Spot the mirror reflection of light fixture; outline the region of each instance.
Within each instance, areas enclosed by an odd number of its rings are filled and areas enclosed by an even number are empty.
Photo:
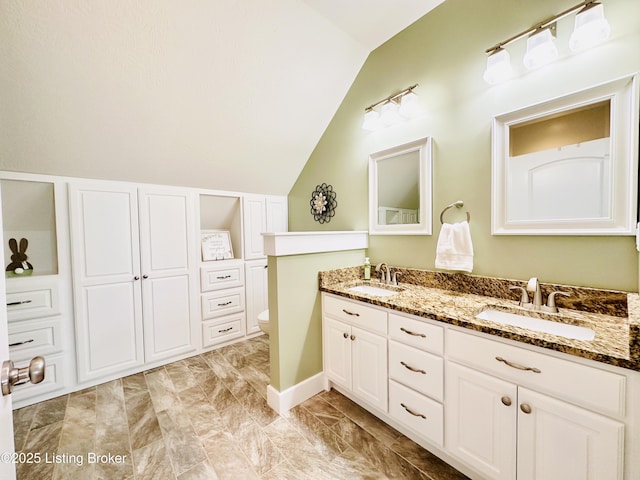
[[[508,71],[507,63],[505,59],[509,54],[503,48],[520,39],[527,37],[527,51],[525,55],[524,63],[527,69],[533,69],[555,60],[558,56],[558,50],[554,43],[555,26],[558,20],[576,12],[574,31],[571,36],[569,44],[570,51],[577,52],[594,46],[608,38],[611,30],[609,24],[604,16],[604,6],[596,0],[586,0],[521,32],[493,46],[484,52],[489,55],[487,62],[487,67],[484,74],[485,81],[490,84],[500,83],[507,75],[498,75],[503,70]]]
[[[606,40],[609,36],[611,31],[610,26],[604,15],[604,9],[601,3],[596,2],[587,5],[576,15],[575,19],[574,30],[570,38],[569,45],[571,51],[576,52],[590,48]]]
[[[499,47],[489,55],[487,59],[487,67],[483,77],[486,82],[492,85],[502,82],[510,78],[513,74],[513,69],[511,65],[509,53],[501,47]]]
[[[417,83],[401,91],[375,103],[365,108],[364,120],[362,126],[364,130],[372,131],[382,127],[390,126],[412,118],[416,118],[422,114],[422,110],[418,102],[418,96],[412,91],[417,87]]]
[[[558,50],[554,41],[555,39],[551,29],[547,27],[532,34],[527,40],[526,52],[523,59],[524,66],[529,70],[538,68],[554,61],[558,58]]]

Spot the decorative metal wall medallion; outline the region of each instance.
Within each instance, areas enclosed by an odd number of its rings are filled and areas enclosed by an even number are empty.
[[[310,203],[311,209],[310,211],[314,218],[314,220],[322,224],[324,223],[328,223],[335,214],[335,210],[337,206],[336,196],[337,195],[332,186],[325,183],[320,184],[322,185],[318,185],[312,193]]]

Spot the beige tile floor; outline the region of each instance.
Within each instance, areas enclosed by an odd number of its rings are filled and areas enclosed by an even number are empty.
[[[260,337],[17,410],[13,413],[17,451],[40,455],[39,461],[18,464],[18,480],[79,479],[135,480],[248,479],[371,479],[398,478],[440,480],[467,478],[335,391],[323,392],[291,410],[287,416],[279,416],[266,404],[266,387],[269,381],[268,337]]]

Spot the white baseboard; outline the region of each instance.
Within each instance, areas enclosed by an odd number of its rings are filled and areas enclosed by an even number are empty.
[[[281,392],[280,392],[270,385],[267,386],[267,399],[268,405],[278,413],[282,415],[289,411],[289,410],[320,392],[326,389],[327,384],[324,373],[321,372],[313,376]]]

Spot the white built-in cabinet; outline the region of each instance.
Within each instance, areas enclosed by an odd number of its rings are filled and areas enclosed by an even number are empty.
[[[243,198],[245,245],[245,260],[252,260],[265,258],[263,243],[262,233],[269,232],[286,232],[288,229],[288,217],[287,198],[283,196],[257,195],[245,195]]]
[[[328,385],[336,388],[420,444],[475,479],[508,480],[631,480],[637,478],[640,466],[637,456],[640,395],[640,374],[556,353],[550,354],[537,347],[524,346],[485,335],[323,292],[323,365]],[[362,338],[363,349],[355,347]]]
[[[195,351],[195,337],[193,329],[192,282],[193,245],[191,240],[192,204],[188,192],[177,190],[100,182],[75,182],[70,185],[70,204],[75,306],[78,380],[82,382],[127,371],[143,364]]]
[[[246,329],[248,334],[256,333],[260,331],[258,324],[257,318],[260,313],[268,308],[268,284],[267,259],[256,260],[246,261],[245,266],[247,309]]]
[[[13,237],[21,250],[21,239],[26,239],[28,261],[34,268],[21,277],[2,271],[6,278],[6,306],[7,310],[10,358],[18,368],[28,366],[31,359],[36,356],[43,356],[46,364],[44,380],[39,384],[22,383],[14,387],[12,395],[14,409],[55,396],[73,383],[74,361],[73,338],[73,312],[71,304],[71,280],[69,264],[68,228],[66,187],[64,183],[48,177],[2,172],[0,180],[4,244],[3,248],[4,254],[3,271],[12,262],[9,241]]]

